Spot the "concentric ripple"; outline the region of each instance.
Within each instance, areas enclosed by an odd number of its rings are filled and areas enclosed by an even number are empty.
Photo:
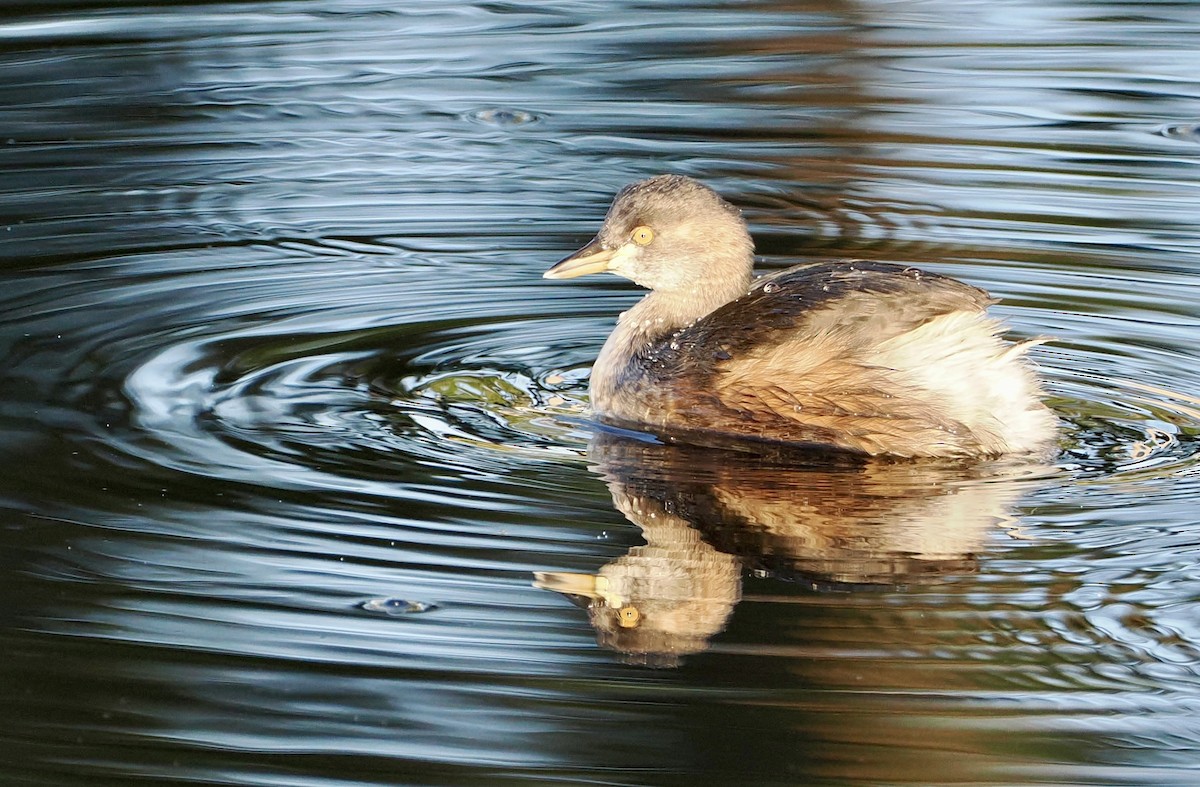
[[[144,438],[129,446],[140,452],[153,445],[153,461],[183,470],[211,474],[213,469],[229,478],[261,484],[334,486],[341,487],[386,476],[389,464],[417,461],[445,466],[501,469],[516,458],[580,457],[587,442],[578,382],[586,375],[586,367],[546,369],[522,364],[530,345],[545,341],[546,327],[532,321],[483,328],[441,330],[434,324],[423,335],[419,326],[314,335],[216,337],[174,346],[141,364],[124,382],[123,391],[133,407],[133,422]],[[395,349],[401,336],[407,348],[420,348],[415,357],[398,358]],[[465,362],[445,363],[444,358],[461,358]]]

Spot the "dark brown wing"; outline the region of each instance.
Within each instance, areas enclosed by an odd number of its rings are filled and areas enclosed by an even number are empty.
[[[910,267],[875,262],[857,261],[799,266],[759,279],[750,292],[701,319],[688,332],[688,340],[698,347],[724,346],[731,356],[743,355],[761,343],[778,342],[781,331],[791,337],[833,332],[848,344],[877,343],[910,331],[936,317],[958,311],[983,311],[994,301],[986,292],[951,278]]]
[[[893,371],[871,364],[869,349],[940,317],[958,312],[980,313],[992,302],[987,293],[953,279],[903,266],[866,262],[844,262],[797,267],[759,280],[750,293],[722,307],[671,339],[672,381],[668,421],[674,425],[785,442],[830,444],[867,453],[912,454],[924,452],[914,446],[939,446],[938,452],[957,453],[971,438],[962,425],[949,418],[920,391],[905,389]]]

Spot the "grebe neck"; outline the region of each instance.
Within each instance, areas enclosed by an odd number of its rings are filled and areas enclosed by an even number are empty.
[[[685,294],[653,291],[619,317],[616,327],[605,343],[593,367],[590,384],[593,406],[603,409],[629,377],[641,373],[638,362],[656,343],[689,326],[713,311],[747,292],[750,284],[750,275],[744,276],[722,287],[699,287]]]

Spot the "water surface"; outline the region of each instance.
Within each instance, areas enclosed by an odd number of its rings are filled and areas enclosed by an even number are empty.
[[[215,784],[304,786],[485,783],[1036,784],[1194,784],[1200,767],[1200,546],[1198,217],[1200,162],[1195,61],[1200,5],[1168,2],[386,3],[375,1],[140,4],[61,1],[0,11],[0,292],[2,511],[0,781],[41,785]],[[663,170],[699,177],[746,210],[764,270],[847,256],[919,265],[991,289],[1016,338],[1052,336],[1035,354],[1064,429],[1054,466],[881,470],[702,458],[598,431],[585,420],[587,370],[615,315],[638,295],[616,280],[543,282],[541,270],[589,238],[617,187]],[[610,616],[631,604],[582,610],[547,586],[622,572],[658,584],[631,627]]]

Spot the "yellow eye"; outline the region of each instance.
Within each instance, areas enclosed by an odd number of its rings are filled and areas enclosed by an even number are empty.
[[[618,622],[619,626],[626,628],[636,627],[640,620],[640,614],[637,608],[633,606],[628,606],[621,608],[618,612]]]
[[[631,234],[631,239],[637,244],[641,246],[645,246],[652,242],[654,238],[654,231],[648,226],[642,225],[635,228]]]

